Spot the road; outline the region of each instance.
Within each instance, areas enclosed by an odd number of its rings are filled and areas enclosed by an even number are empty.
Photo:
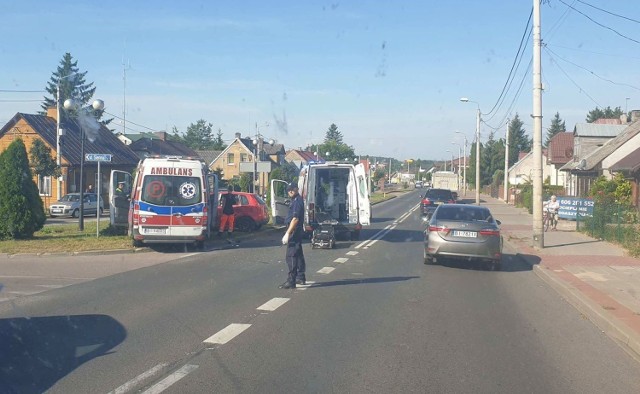
[[[419,197],[416,191],[375,206],[374,224],[362,232],[361,242],[341,241],[335,250],[312,250],[305,244],[308,287],[285,291],[276,287],[285,280],[284,249],[278,246],[279,234],[243,242],[240,248],[183,255],[178,259],[0,303],[0,386],[7,392],[83,393],[88,392],[204,393],[223,392],[332,392],[571,393],[640,393],[640,365],[560,297],[507,248],[502,272],[485,271],[480,265],[453,262],[429,267],[422,263],[422,223],[416,210]]]

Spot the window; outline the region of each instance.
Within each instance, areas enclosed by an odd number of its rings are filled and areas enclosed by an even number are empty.
[[[235,164],[235,160],[234,153],[228,153],[227,156],[227,165],[233,165]]]
[[[201,183],[200,178],[194,177],[152,175],[148,175],[144,177],[142,189],[142,195],[141,200],[148,203],[156,205],[185,206],[196,204],[201,202]]]
[[[249,203],[247,197],[244,195],[240,195],[239,197],[239,201],[240,205],[244,206],[249,205]]]
[[[240,156],[240,161],[243,162],[247,162],[248,160],[248,154],[246,153],[241,153]]]
[[[38,178],[38,185],[39,193],[40,195],[49,196],[52,194],[51,187],[51,178],[50,176],[46,176],[44,177],[39,175]]]

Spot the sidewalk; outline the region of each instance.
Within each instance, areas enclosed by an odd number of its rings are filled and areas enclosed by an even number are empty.
[[[487,206],[492,212],[495,218],[502,222],[501,228],[505,242],[518,251],[518,255],[532,265],[534,272],[558,292],[609,336],[620,342],[635,354],[637,359],[640,354],[640,260],[627,256],[624,249],[608,242],[591,238],[575,231],[575,222],[561,220],[557,227],[557,231],[544,232],[544,249],[536,250],[532,245],[532,215],[525,210],[506,204],[500,200],[482,194],[481,204]]]

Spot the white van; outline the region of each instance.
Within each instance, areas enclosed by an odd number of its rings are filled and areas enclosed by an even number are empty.
[[[126,212],[128,233],[132,238],[134,246],[153,243],[195,243],[197,247],[202,247],[209,234],[217,212],[217,175],[209,173],[207,165],[201,159],[176,156],[153,156],[139,161],[132,184],[130,173],[112,170],[109,195],[112,224],[122,224]],[[125,184],[124,190],[117,189],[120,182]]]
[[[352,240],[358,240],[362,226],[370,224],[371,210],[370,206],[368,180],[363,165],[321,163],[323,164],[311,164],[301,169],[298,181],[299,190],[305,205],[305,214],[304,227],[306,232],[312,232],[319,223],[329,221],[334,222],[335,233],[349,233]],[[279,180],[271,180],[271,203],[272,215],[276,223],[281,222],[286,218],[289,202],[286,192],[286,182]]]

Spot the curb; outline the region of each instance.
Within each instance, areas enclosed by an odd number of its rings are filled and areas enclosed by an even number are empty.
[[[601,306],[587,297],[578,289],[566,283],[544,267],[531,261],[521,253],[516,253],[517,257],[531,266],[535,274],[553,289],[571,305],[587,318],[598,328],[609,337],[617,343],[631,356],[638,361],[640,361],[640,335],[616,318],[603,311]]]

